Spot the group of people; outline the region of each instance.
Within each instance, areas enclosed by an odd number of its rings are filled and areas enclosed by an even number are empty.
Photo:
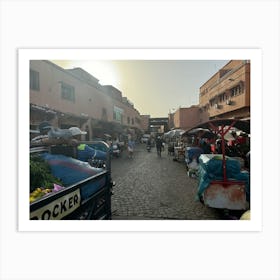
[[[65,129],[56,128],[51,125],[47,122],[42,122],[39,126],[40,135],[31,139],[31,146],[36,145],[48,145],[63,144],[76,145],[77,155],[77,159],[86,162],[90,162],[92,159],[97,157],[106,160],[106,153],[95,149],[84,143],[78,143],[81,141],[82,135],[86,135],[88,133],[86,131],[82,131],[79,127],[72,127]],[[127,144],[128,157],[133,158],[135,146],[135,142],[133,137],[129,136]],[[162,149],[164,148],[162,139],[159,135],[155,140],[155,144],[158,156],[161,157]],[[149,138],[146,144],[151,146],[151,139]]]
[[[233,157],[239,157],[243,159],[244,159],[244,161],[245,167],[250,168],[250,149],[249,142],[248,144],[245,136],[238,136],[233,132],[232,134],[234,138],[235,139],[229,140],[224,139],[224,152],[226,156]],[[221,154],[223,153],[222,148],[222,139],[221,138],[215,140],[214,138],[212,142],[211,139],[200,139],[199,144],[199,146],[202,150],[204,154],[210,154],[212,153]]]

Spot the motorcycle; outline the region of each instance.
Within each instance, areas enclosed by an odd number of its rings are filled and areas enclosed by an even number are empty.
[[[113,144],[112,147],[112,155],[116,157],[120,157],[121,152],[120,148],[118,144]]]
[[[147,147],[146,147],[148,152],[152,151],[151,150],[151,145],[147,145]]]

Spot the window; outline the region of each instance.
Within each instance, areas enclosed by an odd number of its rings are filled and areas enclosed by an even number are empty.
[[[64,99],[71,100],[69,101],[75,102],[75,91],[74,87],[63,82],[61,84],[61,97]]]
[[[114,106],[113,115],[114,120],[122,124],[123,122],[123,109],[116,106]]]
[[[30,70],[30,89],[38,91],[40,90],[39,79],[39,72],[35,71],[31,69]]]
[[[127,117],[127,123],[130,124],[130,119],[131,118]]]
[[[242,90],[240,85],[237,86],[231,89],[231,97],[233,97],[242,93]]]

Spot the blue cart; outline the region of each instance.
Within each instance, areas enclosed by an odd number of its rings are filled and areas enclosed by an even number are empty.
[[[43,156],[47,159],[49,163],[53,163],[65,172],[64,177],[65,181],[64,188],[57,192],[53,192],[35,201],[30,204],[30,220],[59,220],[63,219],[70,220],[94,220],[111,219],[111,199],[113,184],[111,174],[109,147],[104,141],[90,142],[93,147],[101,149],[107,153],[107,158],[101,168],[92,167],[88,164],[75,159],[75,147],[63,145],[44,147],[34,147],[30,149],[30,154],[38,154]],[[79,180],[71,184],[73,177],[76,171],[79,175]],[[65,173],[66,170],[73,168],[74,172]]]

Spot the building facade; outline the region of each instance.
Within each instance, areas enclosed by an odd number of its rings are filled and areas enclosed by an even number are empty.
[[[64,69],[49,61],[41,60],[34,60],[30,62],[30,129],[36,129],[40,122],[47,120],[53,125],[60,128],[68,128],[72,126],[77,126],[88,132],[87,136],[88,140],[100,136],[105,133],[115,135],[131,133],[141,134],[141,120],[140,113],[136,110],[131,102],[127,98],[123,97],[121,92],[112,86],[102,86],[96,78],[80,68],[68,69]]]
[[[174,127],[174,113],[169,112],[168,115],[168,124],[169,130],[173,129]]]
[[[200,87],[199,99],[200,117],[200,122],[204,122],[210,119],[219,118],[227,118],[250,119],[250,61],[246,60],[232,60],[222,68],[206,82]]]
[[[150,115],[141,115],[141,128],[144,133],[149,133],[149,125]]]
[[[169,122],[168,118],[162,117],[159,117],[155,118],[150,118],[149,121],[149,131],[155,135],[158,134],[162,134],[168,131],[169,127]]]
[[[179,108],[172,114],[173,128],[177,129],[181,129],[186,130],[190,129],[195,126],[199,124],[200,120],[200,113],[199,106],[195,105],[193,105],[193,106],[185,108]]]

